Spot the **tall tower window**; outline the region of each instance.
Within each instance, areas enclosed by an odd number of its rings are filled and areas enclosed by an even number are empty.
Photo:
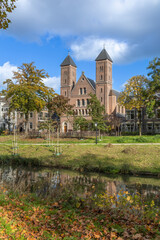
[[[66,84],[66,79],[64,79],[64,84]]]
[[[103,76],[101,74],[100,76],[100,80],[103,80]]]
[[[103,70],[103,66],[100,66],[100,72],[104,71]]]
[[[83,89],[81,87],[80,89],[80,95],[84,94],[83,93]]]
[[[77,106],[80,106],[80,100],[78,98],[77,102]]]

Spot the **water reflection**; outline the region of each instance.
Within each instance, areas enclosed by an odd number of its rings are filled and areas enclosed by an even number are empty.
[[[4,187],[10,191],[27,192],[33,193],[44,198],[48,197],[52,197],[58,194],[62,190],[62,186],[71,194],[77,195],[85,198],[93,195],[102,193],[106,191],[111,195],[118,194],[120,190],[127,191],[133,194],[138,191],[145,199],[149,200],[153,199],[157,205],[160,205],[160,179],[146,178],[137,178],[131,177],[123,178],[119,176],[115,178],[103,175],[93,174],[84,175],[77,172],[61,170],[54,169],[50,170],[46,169],[38,169],[40,170],[31,169],[15,168],[8,166],[10,167],[0,167],[0,185]]]

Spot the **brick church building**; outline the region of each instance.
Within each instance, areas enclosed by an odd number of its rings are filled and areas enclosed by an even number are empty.
[[[88,114],[87,106],[89,103],[90,96],[88,95],[91,93],[96,95],[98,99],[105,107],[105,112],[109,115],[115,113],[125,114],[125,109],[117,104],[117,99],[120,93],[112,88],[112,65],[113,61],[107,52],[105,48],[104,48],[97,57],[95,61],[96,61],[96,77],[95,81],[85,76],[83,71],[80,77],[77,82],[76,73],[77,67],[70,55],[65,58],[61,65],[61,95],[70,98],[70,104],[74,106],[74,111],[76,115],[85,117],[86,119],[90,119],[89,112]],[[61,119],[62,132],[66,132],[73,129],[73,125],[72,118],[68,118],[64,115]]]

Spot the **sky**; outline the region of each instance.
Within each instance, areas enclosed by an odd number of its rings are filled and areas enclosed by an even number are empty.
[[[16,4],[16,8],[9,16],[12,22],[7,30],[0,30],[0,89],[5,88],[3,81],[13,76],[13,72],[24,63],[34,62],[38,69],[43,69],[51,76],[45,80],[45,84],[50,87],[53,87],[56,93],[60,93],[60,65],[69,53],[77,66],[77,81],[84,70],[86,77],[95,80],[95,59],[103,48],[105,47],[113,61],[113,89],[120,91],[123,89],[124,85],[132,76],[139,75],[143,75],[147,76],[149,62],[160,55],[160,0],[44,0],[17,0]]]

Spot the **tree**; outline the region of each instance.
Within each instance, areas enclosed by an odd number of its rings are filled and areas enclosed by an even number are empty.
[[[69,98],[65,97],[62,95],[56,95],[55,97],[48,102],[47,107],[49,110],[50,114],[54,114],[59,117],[59,120],[63,114],[64,115],[68,116],[73,115],[73,105],[70,105],[69,102]],[[60,121],[58,121],[58,126],[60,129]]]
[[[27,134],[28,132],[28,127],[29,113],[33,111],[35,111],[39,112],[45,107],[47,102],[48,102],[48,99],[52,98],[55,96],[53,88],[49,88],[44,84],[43,80],[48,77],[50,77],[48,75],[43,69],[41,70],[36,69],[36,65],[34,67],[33,62],[29,64],[26,63],[22,64],[22,66],[18,68],[18,71],[14,72],[13,71],[14,75],[12,78],[16,80],[15,84],[12,79],[8,79],[3,83],[7,85],[7,89],[2,91],[6,98],[6,100],[9,100],[9,112],[15,111],[19,111],[24,113],[25,115],[25,130]]]
[[[125,108],[130,110],[133,109],[137,109],[138,113],[139,127],[139,134],[140,136],[142,132],[141,127],[142,124],[141,113],[142,108],[146,106],[147,102],[147,98],[148,80],[146,77],[139,75],[137,76],[135,76],[128,80],[128,81],[125,85],[125,87],[124,91],[122,91],[118,99],[119,104],[123,106],[125,106]]]
[[[106,130],[106,126],[104,118],[105,110],[105,108],[103,104],[102,106],[100,102],[97,98],[95,94],[90,94],[91,98],[89,100],[89,104],[87,108],[88,108],[89,112],[89,114],[92,118],[91,122],[92,124],[92,128],[95,129],[95,123],[97,123],[97,128],[100,130]]]
[[[16,0],[0,0],[0,29],[7,29],[9,25],[9,24],[11,21],[8,17],[8,13],[10,13],[16,8],[15,4]]]
[[[157,95],[159,92],[160,94],[160,58],[155,58],[154,60],[150,62],[148,67],[146,68],[150,70],[150,72],[148,74],[149,78],[150,76],[149,86],[148,95],[147,112],[150,116],[153,116],[154,112],[153,109],[160,106],[160,99]]]
[[[80,130],[81,136],[82,139],[82,131],[83,131],[87,130],[89,122],[82,116],[75,116],[73,124],[73,129],[77,131]]]

